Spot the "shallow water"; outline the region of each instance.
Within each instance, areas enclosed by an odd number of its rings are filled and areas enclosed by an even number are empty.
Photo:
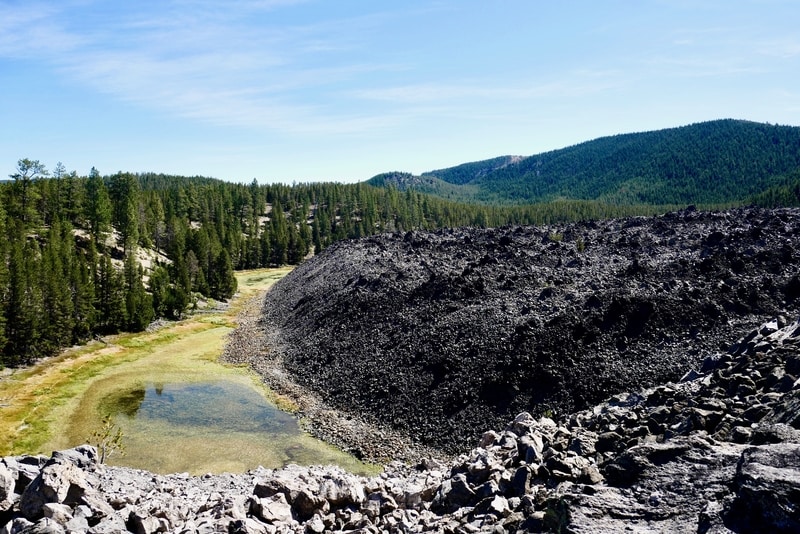
[[[220,432],[261,432],[295,434],[300,432],[295,418],[271,405],[256,391],[236,382],[225,380],[211,382],[183,383],[157,383],[118,393],[108,402],[111,414],[118,420],[122,418],[127,419],[127,423],[143,430],[161,422],[196,432],[201,428],[213,434]]]
[[[300,430],[296,419],[272,405],[255,389],[240,381],[217,380],[205,382],[139,384],[113,393],[100,401],[100,410],[108,413],[123,432],[124,456],[111,456],[109,463],[159,472],[201,472],[242,471],[262,465],[266,467],[278,467],[291,463],[307,464],[348,463],[357,471],[361,469],[339,451],[318,442]]]

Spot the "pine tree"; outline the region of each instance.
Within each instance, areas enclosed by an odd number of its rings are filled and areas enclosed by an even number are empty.
[[[48,172],[43,164],[38,161],[25,158],[18,161],[16,173],[9,175],[13,180],[11,191],[11,201],[9,207],[9,215],[16,220],[20,220],[25,227],[30,227],[41,223],[41,218],[35,207],[40,194],[34,186],[35,179],[47,176]]]
[[[71,265],[70,274],[70,286],[72,291],[73,307],[73,342],[79,342],[88,338],[95,327],[96,311],[94,306],[95,296],[93,275],[84,254],[78,253]]]
[[[277,266],[287,264],[288,244],[289,239],[286,218],[279,202],[274,202],[271,214],[271,239],[272,263]]]
[[[95,283],[96,291],[96,306],[98,317],[98,329],[106,333],[116,333],[124,328],[128,320],[126,307],[123,275],[115,269],[109,255],[100,255],[97,271],[97,279]]]
[[[152,296],[152,303],[156,317],[169,317],[171,314],[171,310],[169,307],[169,289],[170,285],[169,274],[166,268],[158,264],[150,274],[149,285],[149,289]]]
[[[154,315],[152,296],[146,292],[143,282],[143,270],[136,258],[135,251],[131,251],[127,254],[124,266],[125,289],[127,320],[128,318],[126,330],[137,332],[145,329],[153,319]]]
[[[215,262],[214,276],[217,281],[214,294],[210,295],[214,298],[220,300],[227,300],[233,296],[237,289],[237,281],[235,276],[232,262],[227,250],[223,249]]]
[[[93,166],[86,184],[86,219],[88,223],[93,242],[95,246],[99,246],[104,243],[105,237],[111,228],[111,222],[112,208],[111,203],[105,183],[97,170]]]
[[[80,225],[83,218],[83,188],[76,172],[72,171],[64,177],[64,184],[62,188],[61,199],[61,208],[63,212],[64,220],[71,222],[74,225]]]
[[[0,239],[0,363],[2,363],[2,352],[7,342],[6,331],[6,316],[7,304],[6,300],[8,293],[8,239]],[[6,225],[6,214],[3,206],[3,202],[0,202],[0,235],[4,236],[8,236]],[[0,200],[4,191],[0,188]]]
[[[112,177],[109,193],[112,205],[112,223],[119,232],[124,252],[137,245],[139,238],[139,229],[140,225],[139,216],[140,186],[136,176],[129,173],[118,173]]]
[[[10,241],[9,264],[9,282],[6,303],[6,343],[3,351],[5,364],[10,365],[28,364],[43,355],[42,349],[41,320],[42,316],[41,293],[39,286],[39,267],[41,261],[39,247],[35,240],[27,240],[23,222],[18,220]]]
[[[67,228],[68,238],[65,234],[61,221],[56,219],[50,229],[42,254],[41,278],[44,319],[42,323],[42,336],[48,352],[55,352],[61,348],[67,346],[72,340],[74,313],[72,296],[69,284],[69,273],[66,266],[74,256],[74,249],[70,247],[71,237],[71,229]]]

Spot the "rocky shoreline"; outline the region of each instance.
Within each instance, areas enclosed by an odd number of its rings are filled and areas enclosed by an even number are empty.
[[[335,467],[288,467],[277,470],[258,469],[241,475],[161,475],[98,464],[96,450],[87,446],[43,456],[6,457],[0,460],[0,533],[122,532],[155,533],[234,532],[238,533],[407,532],[471,533],[476,532],[605,532],[792,533],[800,529],[800,321],[777,317],[741,339],[725,353],[710,354],[682,380],[631,393],[619,394],[592,408],[558,420],[521,413],[502,431],[485,431],[477,447],[447,464],[427,460],[413,466],[397,462],[389,464],[380,476],[358,477]]]
[[[285,368],[275,338],[264,325],[262,313],[265,295],[248,301],[238,316],[236,329],[230,333],[220,360],[235,365],[247,365],[261,376],[264,383],[275,393],[288,399],[287,408],[297,416],[303,429],[312,435],[343,450],[368,463],[382,465],[393,460],[414,464],[424,458],[443,460],[449,458],[445,453],[413,441],[409,436],[356,414],[339,410],[325,403],[318,394],[299,384]]]

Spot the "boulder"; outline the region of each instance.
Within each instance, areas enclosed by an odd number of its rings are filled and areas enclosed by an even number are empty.
[[[57,503],[73,506],[79,504],[84,494],[93,491],[87,480],[87,473],[71,462],[54,458],[44,466],[38,477],[30,483],[21,496],[20,505],[20,510],[27,519],[34,520],[42,518],[44,506],[47,503]]]
[[[0,512],[4,512],[10,509],[16,501],[18,497],[15,493],[16,480],[14,474],[4,465],[0,463]]]
[[[744,451],[737,467],[735,481],[737,499],[731,512],[731,518],[745,529],[753,532],[758,531],[778,533],[800,532],[800,444],[792,443],[778,443],[748,448]]]

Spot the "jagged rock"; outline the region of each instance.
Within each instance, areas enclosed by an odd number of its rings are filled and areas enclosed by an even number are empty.
[[[0,513],[9,510],[13,505],[17,497],[14,493],[16,481],[12,472],[4,465],[0,464]]]
[[[683,211],[657,217],[585,222],[544,228],[458,229],[379,236],[335,244],[294,270],[266,295],[262,338],[272,341],[270,353],[243,358],[258,369],[269,369],[273,358],[295,381],[319,393],[327,404],[356,416],[367,413],[382,424],[414,437],[418,441],[456,454],[478,442],[487,427],[498,428],[524,410],[534,415],[569,414],[589,407],[618,392],[705,375],[701,364],[708,355],[758,326],[751,338],[740,343],[735,355],[746,351],[767,352],[777,343],[783,317],[798,307],[797,279],[800,255],[784,252],[800,235],[799,209],[768,211],[748,208],[714,213]],[[759,370],[760,377],[741,371],[716,383],[730,396],[744,398],[767,389],[784,390],[791,384],[772,371],[783,364]],[[719,411],[685,406],[684,421],[669,432],[679,434],[696,430],[715,431]],[[610,432],[647,427],[648,420],[625,408]],[[509,430],[523,436],[536,419],[529,414]],[[707,247],[708,236],[725,235],[719,246]],[[558,438],[549,445],[560,452],[569,444]],[[747,417],[763,416],[757,409]],[[276,373],[262,373],[268,381]],[[779,232],[771,225],[780,220]]]
[[[354,476],[339,476],[341,477],[326,478],[320,483],[318,491],[320,496],[328,501],[331,506],[338,507],[353,505],[358,505],[366,500],[363,487]]]
[[[743,452],[737,468],[735,481],[738,498],[734,508],[731,512],[732,520],[740,524],[749,531],[758,531],[782,533],[800,532],[800,445],[796,443],[778,443],[748,448]]]
[[[440,487],[434,499],[433,504],[434,509],[446,509],[451,511],[468,505],[474,502],[475,496],[475,492],[470,486],[465,475],[460,473],[449,479],[444,481]]]
[[[32,520],[42,517],[44,504],[49,503],[56,503],[72,505],[78,504],[85,493],[92,491],[87,478],[86,472],[74,464],[60,458],[53,458],[42,469],[38,477],[28,485],[21,497],[20,508],[25,517]]]
[[[43,513],[44,517],[52,519],[61,524],[65,524],[73,518],[72,512],[72,508],[64,504],[54,503],[46,503],[43,507]]]
[[[89,445],[82,445],[74,448],[60,451],[55,451],[50,460],[65,461],[71,463],[82,470],[93,471],[97,465],[99,460],[97,449],[93,446]]]
[[[278,493],[269,497],[252,499],[251,511],[254,515],[263,521],[274,524],[286,523],[290,523],[293,518],[291,508],[284,493]]]
[[[569,449],[580,456],[589,457],[596,453],[596,444],[598,440],[598,436],[595,432],[580,428],[575,432],[569,445]]]
[[[315,513],[328,514],[330,507],[330,503],[323,495],[314,492],[309,488],[298,492],[293,502],[292,506],[299,518],[306,519],[312,517]]]
[[[55,520],[47,517],[39,519],[35,524],[20,531],[20,534],[65,534],[66,532],[64,526]]]
[[[157,518],[152,516],[148,511],[142,510],[136,510],[130,514],[130,515],[127,523],[135,534],[153,534],[162,531],[163,526],[161,521]]]
[[[498,495],[494,495],[481,501],[476,505],[473,514],[491,514],[495,516],[505,518],[511,514],[511,510],[508,502],[505,497]]]

